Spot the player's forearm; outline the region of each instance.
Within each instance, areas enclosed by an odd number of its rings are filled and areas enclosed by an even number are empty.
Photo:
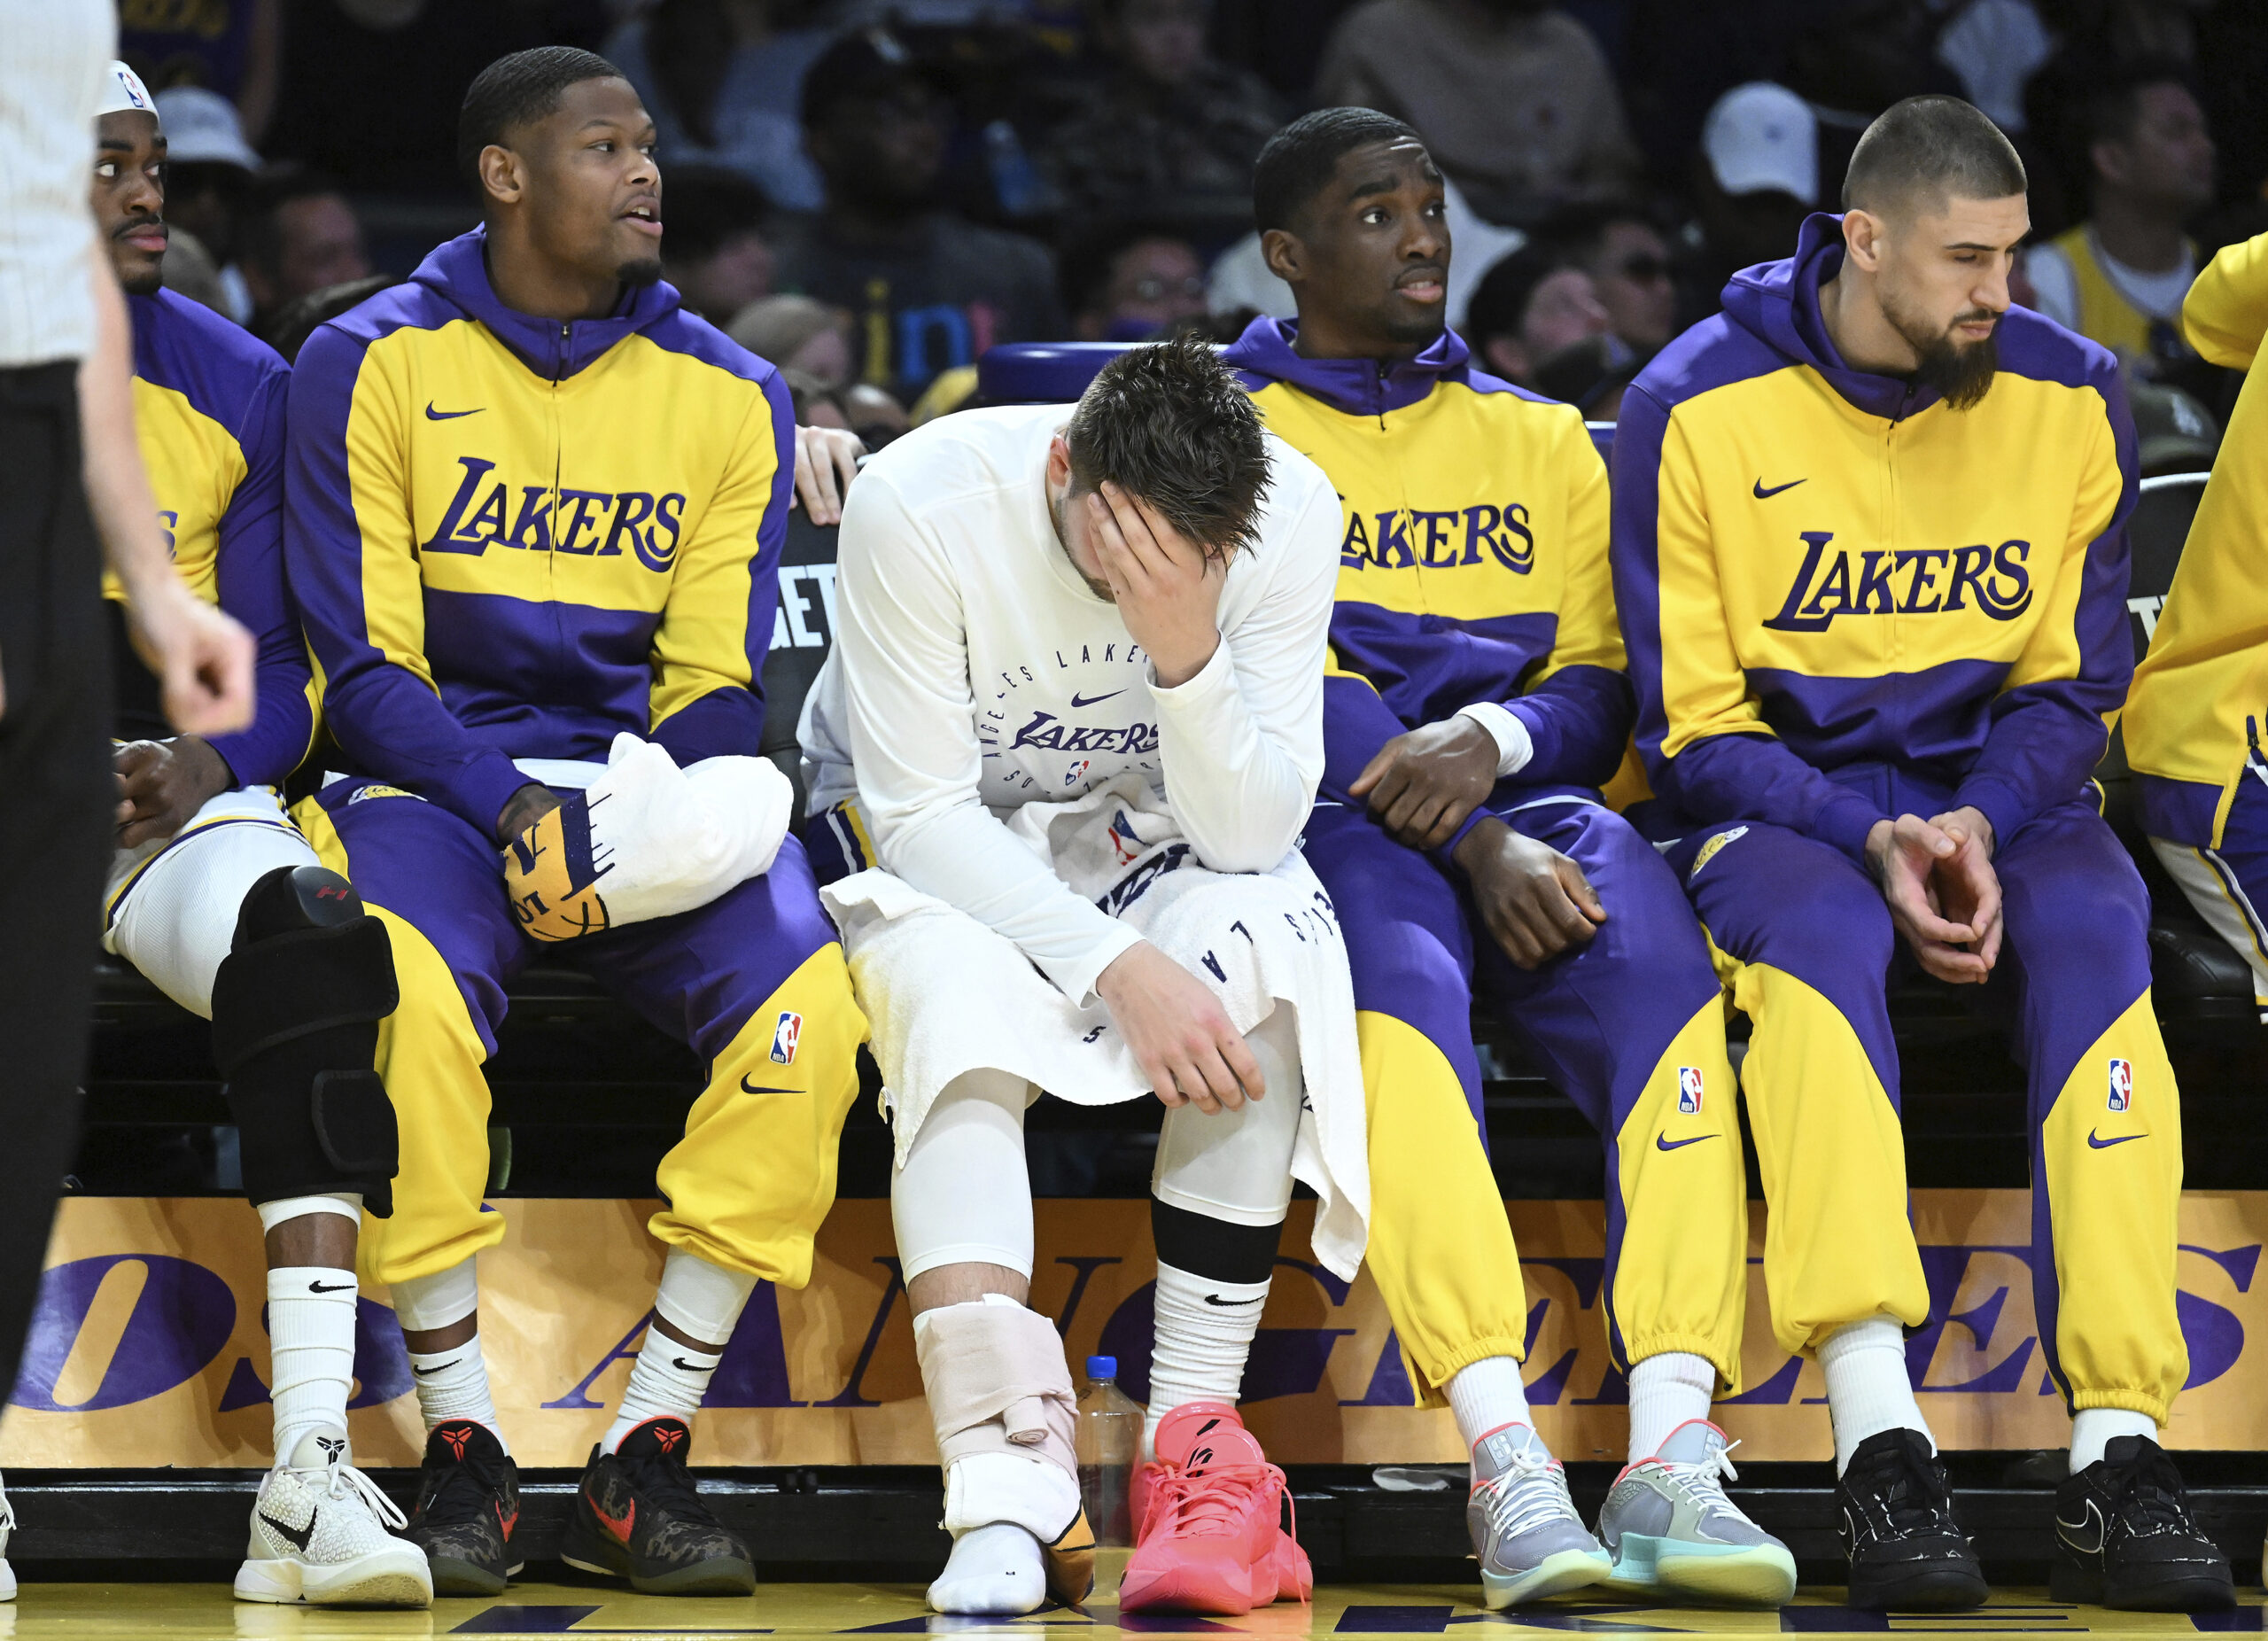
[[[89,277],[97,309],[97,326],[95,350],[81,363],[77,381],[85,487],[90,511],[108,562],[126,586],[129,600],[148,598],[175,575],[156,517],[156,506],[136,441],[131,383],[131,332],[125,300],[100,245],[90,248]]]
[[[1159,720],[1160,752],[1166,793],[1182,830],[1206,867],[1223,873],[1270,870],[1293,847],[1311,810],[1322,763],[1319,721],[1309,748],[1297,748],[1285,726],[1268,723],[1244,695],[1225,643],[1203,670],[1177,689],[1151,689]]]
[[[1759,733],[1727,733],[1695,740],[1669,759],[1648,755],[1648,772],[1657,792],[1703,823],[1751,819],[1785,827],[1842,850],[1854,860],[1862,860],[1868,830],[1882,815],[1879,806],[1807,764],[1773,736]]]
[[[1635,722],[1635,699],[1627,675],[1602,666],[1579,665],[1562,668],[1527,694],[1502,704],[1527,728],[1532,750],[1527,762],[1515,774],[1522,781],[1598,787],[1611,780],[1620,763]]]

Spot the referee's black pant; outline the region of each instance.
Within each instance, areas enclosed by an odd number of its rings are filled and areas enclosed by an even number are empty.
[[[115,783],[109,752],[111,677],[100,589],[101,560],[84,494],[74,364],[0,369],[0,677],[6,691],[0,707],[0,1396],[12,1385],[35,1304],[57,1194],[75,1152],[100,923],[101,897],[112,850]]]

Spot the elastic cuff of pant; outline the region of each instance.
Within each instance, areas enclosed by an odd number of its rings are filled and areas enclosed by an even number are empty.
[[[254,1204],[264,1234],[282,1225],[300,1217],[319,1214],[330,1214],[346,1217],[359,1225],[361,1210],[361,1196],[356,1193],[336,1193],[282,1198]]]
[[[724,1270],[748,1274],[783,1288],[798,1291],[807,1286],[812,1274],[813,1233],[798,1230],[766,1240],[762,1245],[766,1256],[754,1258],[673,1217],[671,1209],[665,1208],[649,1218],[648,1232],[668,1248],[683,1250]]]
[[[2143,1391],[2108,1389],[2075,1391],[2070,1403],[2074,1412],[2096,1408],[2116,1409],[2140,1413],[2152,1418],[2162,1428],[2170,1422],[2170,1403]]]
[[[384,1235],[366,1240],[365,1245],[377,1242],[376,1256],[367,1275],[392,1287],[425,1279],[461,1265],[502,1242],[508,1229],[504,1214],[481,1210],[475,1227],[409,1256],[396,1256]],[[391,1225],[401,1225],[399,1210]]]
[[[1482,1337],[1429,1365],[1420,1364],[1410,1352],[1404,1341],[1404,1359],[1411,1373],[1422,1407],[1435,1408],[1448,1405],[1445,1386],[1456,1373],[1476,1362],[1493,1357],[1508,1357],[1516,1362],[1525,1362],[1526,1348],[1522,1334]]]
[[[1651,1357],[1675,1352],[1697,1356],[1708,1361],[1720,1378],[1720,1395],[1737,1390],[1739,1359],[1737,1349],[1728,1354],[1720,1342],[1702,1336],[1674,1334],[1656,1335],[1632,1342],[1627,1347],[1628,1360],[1625,1370]]]

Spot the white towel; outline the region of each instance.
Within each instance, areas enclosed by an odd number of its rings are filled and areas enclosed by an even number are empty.
[[[1071,888],[1119,917],[1214,989],[1239,1031],[1250,1031],[1281,1002],[1295,1008],[1306,1094],[1292,1171],[1320,1198],[1311,1243],[1319,1261],[1351,1280],[1365,1249],[1369,1199],[1364,1104],[1347,952],[1327,894],[1296,850],[1269,874],[1216,874],[1199,865],[1167,806],[1130,774],[1069,803],[1024,805],[1008,824]],[[879,869],[843,878],[820,892],[841,929],[854,984],[868,1015],[901,1164],[933,1100],[959,1076],[979,1068],[1006,1071],[1073,1103],[1101,1106],[1153,1093],[1100,1000],[1079,1009],[1006,939],[969,915]]]

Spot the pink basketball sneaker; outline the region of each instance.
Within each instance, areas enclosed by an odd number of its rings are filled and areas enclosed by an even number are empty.
[[[1132,1489],[1138,1543],[1121,1583],[1122,1613],[1170,1612],[1235,1616],[1278,1599],[1306,1601],[1314,1583],[1309,1559],[1283,1525],[1287,1491],[1285,1479],[1227,1404],[1196,1403],[1177,1409],[1161,1423],[1156,1437],[1157,1461],[1138,1471]]]

